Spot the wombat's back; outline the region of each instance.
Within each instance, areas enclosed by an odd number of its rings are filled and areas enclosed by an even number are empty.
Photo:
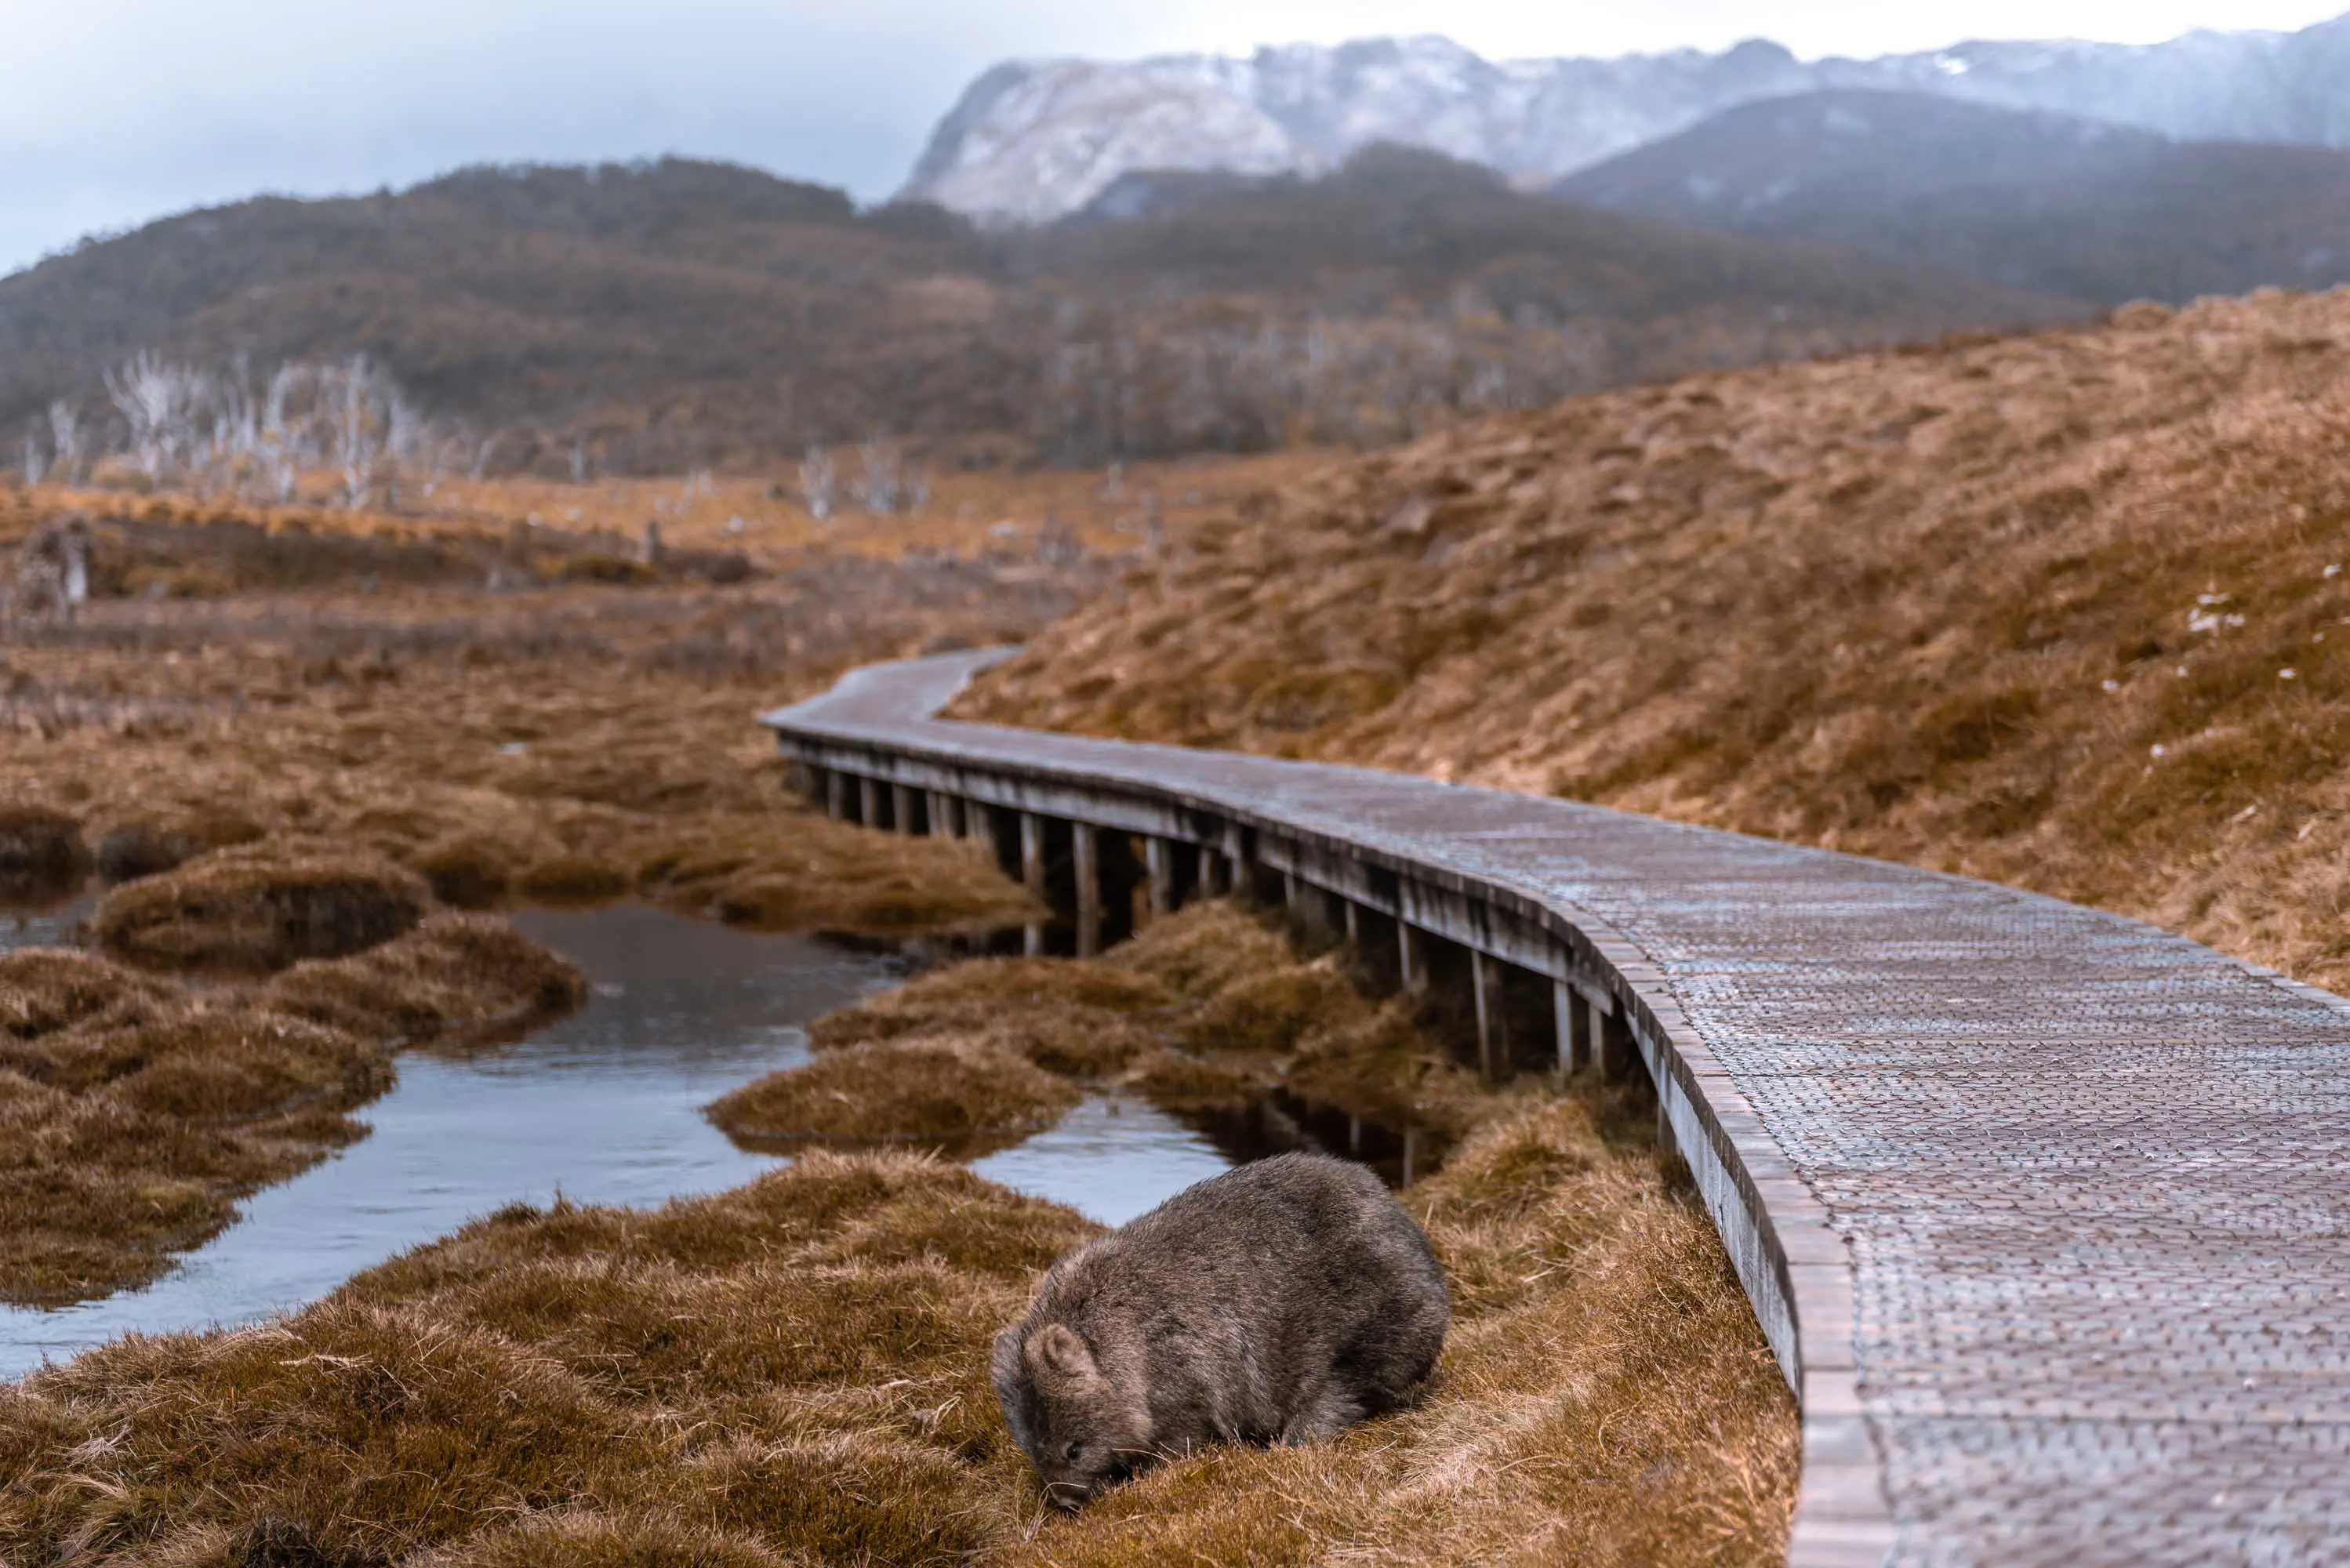
[[[1367,1167],[1322,1156],[1291,1154],[1247,1165],[1197,1185],[1055,1265],[1028,1321],[1065,1321],[1111,1359],[1140,1362],[1154,1423],[1162,1438],[1184,1445],[1222,1437],[1263,1440],[1319,1437],[1407,1401],[1433,1367],[1450,1322],[1445,1279],[1423,1232]]]

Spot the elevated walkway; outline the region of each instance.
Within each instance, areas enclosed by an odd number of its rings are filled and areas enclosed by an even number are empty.
[[[765,718],[808,786],[839,815],[908,831],[985,834],[1042,891],[1062,890],[1089,927],[1119,892],[1108,844],[1139,844],[1131,872],[1158,908],[1239,881],[1271,888],[1391,954],[1415,981],[1435,968],[1472,986],[1490,1066],[1647,1073],[1804,1414],[1804,1469],[1792,1559],[1796,1564],[2350,1563],[2350,1004],[2130,919],[1967,879],[1563,802],[1371,771],[937,721],[933,716],[990,654],[959,654],[858,671],[825,695]],[[1548,1002],[1545,1037],[1528,1040],[1528,998]]]

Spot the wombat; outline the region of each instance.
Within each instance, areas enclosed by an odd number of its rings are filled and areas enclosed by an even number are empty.
[[[1036,1467],[1053,1504],[1072,1511],[1109,1484],[1208,1442],[1306,1444],[1409,1402],[1431,1372],[1450,1323],[1447,1284],[1424,1233],[1367,1168],[1326,1157],[1287,1153],[1199,1183],[1119,1230],[1068,1253],[1050,1269],[1026,1317],[996,1337],[991,1373],[1012,1435]]]

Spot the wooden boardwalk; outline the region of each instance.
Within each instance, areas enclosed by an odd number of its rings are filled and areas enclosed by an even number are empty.
[[[1550,992],[1561,1058],[1644,1066],[1804,1411],[1805,1460],[1793,1562],[1827,1563],[2303,1563],[2350,1560],[2350,1004],[2137,922],[2009,888],[1576,805],[1389,774],[941,722],[931,717],[988,655],[956,655],[857,672],[827,695],[767,718],[811,784],[869,823],[993,834],[1039,876],[1056,841],[1095,870],[1099,832],[1138,836],[1162,898],[1223,877],[1267,879],[1399,953],[1465,952],[1480,999]]]

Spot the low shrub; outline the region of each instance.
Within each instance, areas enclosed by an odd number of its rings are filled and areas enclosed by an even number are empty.
[[[300,962],[266,981],[259,996],[271,1008],[354,1033],[409,1044],[477,1046],[517,1038],[533,1026],[584,1004],[587,983],[575,966],[514,930],[503,919],[477,914],[440,913],[397,938],[357,955]]]
[[[916,1141],[961,1152],[1017,1141],[1049,1127],[1080,1097],[1071,1084],[1034,1065],[1003,1042],[988,1036],[925,1035],[826,1052],[806,1065],[774,1074],[723,1096],[709,1108],[712,1120],[737,1141],[768,1146],[808,1142]]]
[[[120,886],[108,894],[92,919],[91,932],[101,946],[118,957],[151,967],[239,973],[267,973],[304,959],[338,958],[380,943],[413,927],[432,906],[431,890],[419,877],[386,860],[322,846],[267,842],[204,855],[170,872]]]
[[[171,820],[130,822],[111,829],[100,839],[95,865],[101,878],[110,886],[167,872],[207,851],[254,843],[265,836],[262,827],[240,816],[201,811]]]
[[[494,845],[476,838],[464,838],[434,846],[415,858],[414,868],[425,878],[440,902],[456,909],[481,909],[494,906],[508,893],[514,879],[507,857]]]

